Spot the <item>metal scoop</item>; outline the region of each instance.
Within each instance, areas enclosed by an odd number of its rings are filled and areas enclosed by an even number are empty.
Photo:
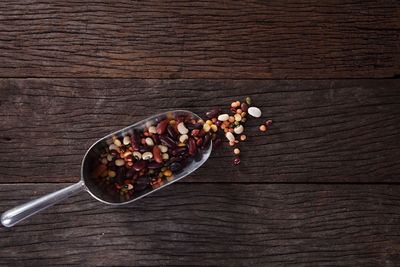
[[[173,118],[179,116],[188,116],[192,119],[197,120],[202,119],[197,115],[187,110],[176,110],[159,114],[138,122],[132,125],[108,135],[99,140],[92,145],[86,153],[82,161],[81,170],[81,180],[77,183],[65,188],[37,199],[21,205],[7,211],[2,214],[1,219],[1,223],[7,227],[11,227],[21,221],[61,201],[82,191],[86,191],[97,200],[106,204],[115,205],[123,205],[133,202],[173,183],[183,178],[191,173],[201,166],[208,158],[212,149],[212,143],[206,149],[199,149],[198,153],[194,157],[188,158],[187,164],[183,169],[178,172],[174,173],[173,180],[163,182],[165,183],[159,187],[154,189],[150,187],[143,191],[138,192],[134,192],[133,198],[127,201],[122,201],[110,197],[103,189],[99,187],[95,180],[91,178],[93,161],[98,159],[101,150],[107,145],[107,141],[111,139],[113,135],[120,137],[127,134],[132,134],[133,130],[142,130],[150,125],[155,125],[161,120],[167,117]]]

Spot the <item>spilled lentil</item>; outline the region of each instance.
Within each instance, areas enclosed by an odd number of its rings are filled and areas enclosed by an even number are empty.
[[[238,155],[240,154],[239,148],[235,147],[240,141],[244,141],[248,138],[244,133],[244,125],[247,120],[248,113],[252,117],[259,118],[263,115],[259,108],[252,105],[252,101],[250,97],[246,97],[245,102],[236,101],[232,102],[229,108],[229,113],[222,113],[222,108],[216,108],[209,111],[204,114],[207,119],[204,129],[208,131],[210,127],[216,133],[217,133],[220,128],[224,133],[226,138],[229,142],[229,145],[233,147],[233,151],[236,156],[232,162],[236,165],[240,164],[240,159]],[[260,131],[265,132],[268,127],[272,125],[272,120],[266,120],[265,125],[261,125],[259,128]],[[221,138],[214,137],[215,133],[212,139],[216,141],[213,144],[213,150],[221,145]]]

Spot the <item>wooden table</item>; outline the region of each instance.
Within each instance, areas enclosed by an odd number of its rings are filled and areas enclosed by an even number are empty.
[[[130,205],[119,207],[104,206],[84,193],[50,208],[12,228],[0,227],[0,266],[107,265],[181,265],[252,266],[285,265],[305,266],[338,265],[399,266],[400,262],[400,7],[399,1],[161,1],[157,0],[143,1],[6,1],[0,2],[0,187],[0,212],[78,181],[82,156],[91,144],[100,137],[156,113],[173,109],[188,109],[201,114],[213,107],[226,107],[233,101],[250,96],[263,111],[265,119],[274,119],[274,124],[265,135],[257,129],[262,120],[250,119],[246,127],[249,140],[241,144],[242,163],[235,168],[232,163],[233,155],[227,143],[209,159],[203,167],[182,181]]]

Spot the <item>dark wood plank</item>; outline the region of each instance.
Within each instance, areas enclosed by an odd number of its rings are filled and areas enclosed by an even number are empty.
[[[0,77],[109,77],[132,78],[325,78],[364,78],[393,77],[399,74],[400,49],[399,45],[400,11],[399,1],[260,1],[249,0],[241,1],[120,1],[106,2],[97,0],[83,1],[60,1],[40,0],[18,1],[9,0],[0,2]]]
[[[278,265],[315,266],[328,265],[399,266],[400,259],[400,186],[376,185],[227,185],[214,184],[175,184],[131,205],[116,208],[103,205],[90,198],[86,193],[57,205],[12,228],[0,227],[0,264],[5,266],[16,265],[42,266],[67,265],[179,265],[255,266]],[[2,211],[15,205],[65,186],[61,184],[20,184],[16,185],[0,185],[0,194],[3,200],[0,205]]]
[[[232,163],[233,153],[227,143],[199,170],[185,181],[198,182],[398,182],[400,177],[398,165],[400,157],[400,86],[397,80],[309,81],[261,81],[257,80],[239,81],[215,80],[158,80],[34,79],[2,79],[0,83],[0,144],[2,148],[0,155],[0,181],[4,183],[23,182],[70,182],[79,180],[81,160],[85,152],[95,140],[109,133],[129,125],[150,115],[164,111],[176,109],[188,109],[201,114],[213,107],[228,107],[232,101],[250,96],[264,112],[264,119],[249,119],[246,127],[249,140],[239,146],[242,151],[242,164],[235,168]],[[266,134],[260,132],[257,127],[268,118],[272,118],[276,122]]]

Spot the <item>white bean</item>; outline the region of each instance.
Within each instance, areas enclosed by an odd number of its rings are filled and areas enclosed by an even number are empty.
[[[148,137],[145,139],[147,145],[150,146],[154,146],[154,142],[152,138]]]
[[[169,158],[169,154],[167,153],[163,153],[162,156],[163,161],[164,160],[168,160]]]
[[[117,145],[113,144],[112,143],[109,147],[110,152],[112,150],[118,150],[118,149]]]
[[[117,166],[121,166],[125,165],[125,161],[122,159],[119,159],[115,160],[115,165]]]
[[[179,139],[180,142],[183,143],[187,140],[188,140],[188,135],[186,134],[184,134],[180,136]]]
[[[153,154],[150,152],[144,152],[142,156],[143,161],[144,160],[147,160],[153,157]]]
[[[183,135],[183,134],[187,134],[189,131],[186,127],[184,123],[182,122],[177,125],[177,130],[178,128],[179,133]]]
[[[155,126],[151,126],[148,128],[148,132],[154,134],[156,133],[156,127]]]
[[[229,119],[229,115],[227,114],[222,114],[218,116],[218,120],[221,121],[227,121]]]
[[[166,153],[168,151],[168,147],[164,145],[158,145],[158,146],[160,149],[162,153]]]
[[[133,155],[136,160],[140,160],[142,158],[142,154],[140,152],[136,151],[135,152],[134,150]]]
[[[113,158],[109,153],[107,156],[107,160],[111,162],[113,159]]]
[[[145,123],[145,127],[148,128],[152,126],[152,121],[148,121]]]
[[[249,114],[254,117],[258,117],[257,118],[261,116],[261,114],[262,114],[260,109],[256,107],[252,107],[248,108],[248,114]]]
[[[226,134],[226,138],[231,142],[235,141],[235,137],[234,136],[231,132],[227,132]]]
[[[236,134],[240,134],[244,131],[244,127],[241,125],[238,126],[234,128],[234,133]]]
[[[123,144],[125,145],[129,145],[130,143],[130,137],[129,136],[125,136],[123,139]]]
[[[114,144],[118,147],[120,147],[122,145],[121,141],[117,138],[114,140]]]

